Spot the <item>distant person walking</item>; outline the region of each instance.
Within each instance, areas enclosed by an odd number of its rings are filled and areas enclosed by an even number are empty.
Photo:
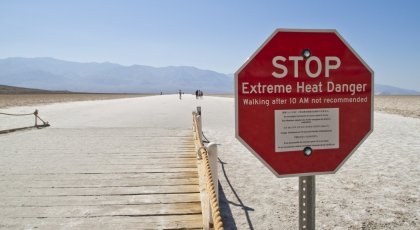
[[[182,92],[183,91],[179,90],[179,98],[181,101],[182,97]]]
[[[197,90],[195,91],[196,99],[202,98],[203,96],[203,91],[199,90]]]

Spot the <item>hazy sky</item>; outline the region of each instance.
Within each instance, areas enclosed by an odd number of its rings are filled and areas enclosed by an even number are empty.
[[[126,65],[138,64],[158,67],[183,65],[212,70],[223,73],[234,73],[244,62],[266,39],[277,28],[326,29],[336,29],[375,72],[375,82],[420,91],[420,17],[420,1],[397,0],[393,1],[357,0],[348,1],[330,0],[309,1],[299,0],[281,1],[209,0],[204,1],[196,0],[72,0],[64,1],[26,0],[0,0],[0,58],[15,57],[51,57],[65,60],[83,62],[111,62]]]

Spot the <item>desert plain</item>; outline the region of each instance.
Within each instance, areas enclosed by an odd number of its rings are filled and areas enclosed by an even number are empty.
[[[203,131],[207,139],[218,144],[219,160],[218,166],[220,202],[225,229],[298,229],[298,178],[277,178],[252,154],[235,138],[234,97],[223,97],[207,96],[198,100],[192,95],[185,95],[181,100],[174,94],[142,97],[111,98],[100,95],[88,95],[82,99],[60,98],[56,95],[47,95],[22,99],[18,96],[7,98],[0,94],[0,112],[11,113],[21,113],[38,109],[42,117],[53,125],[45,129],[27,131],[0,136],[0,154],[3,178],[1,182],[0,194],[8,194],[6,190],[10,185],[7,176],[15,171],[24,170],[19,163],[13,168],[14,155],[19,156],[26,154],[40,154],[60,146],[61,151],[72,152],[72,146],[66,144],[66,139],[74,144],[83,143],[83,147],[94,150],[98,140],[78,139],[80,135],[106,131],[111,132],[114,137],[132,131],[140,131],[146,129],[166,130],[191,129],[191,112],[198,106],[202,106],[203,116]],[[374,131],[341,168],[334,174],[316,176],[316,229],[420,229],[420,96],[375,96]],[[0,216],[0,227],[7,229],[23,229],[30,226],[25,218],[13,220]],[[21,125],[20,120],[12,120],[0,117],[0,129]],[[71,229],[71,218],[62,220],[61,229]],[[33,146],[22,145],[21,140],[29,141]],[[42,139],[42,145],[37,144]]]

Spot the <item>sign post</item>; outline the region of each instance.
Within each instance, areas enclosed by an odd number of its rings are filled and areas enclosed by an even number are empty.
[[[315,193],[316,195],[315,186],[315,176],[300,176],[299,179],[299,230],[308,230],[315,229]]]
[[[308,204],[315,201],[315,175],[335,173],[373,131],[373,72],[368,66],[335,30],[311,30],[277,29],[243,65],[235,74],[236,137],[243,144],[278,177],[299,176],[302,183],[301,191],[309,194],[302,196],[302,204]],[[310,229],[314,224],[310,218],[314,215],[314,211],[305,210],[301,218],[306,221],[305,228]]]

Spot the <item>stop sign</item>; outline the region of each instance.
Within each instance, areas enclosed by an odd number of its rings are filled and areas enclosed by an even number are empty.
[[[236,137],[277,176],[312,175],[336,172],[340,167],[373,130],[373,72],[367,65],[335,30],[299,30],[277,29],[235,74]]]

